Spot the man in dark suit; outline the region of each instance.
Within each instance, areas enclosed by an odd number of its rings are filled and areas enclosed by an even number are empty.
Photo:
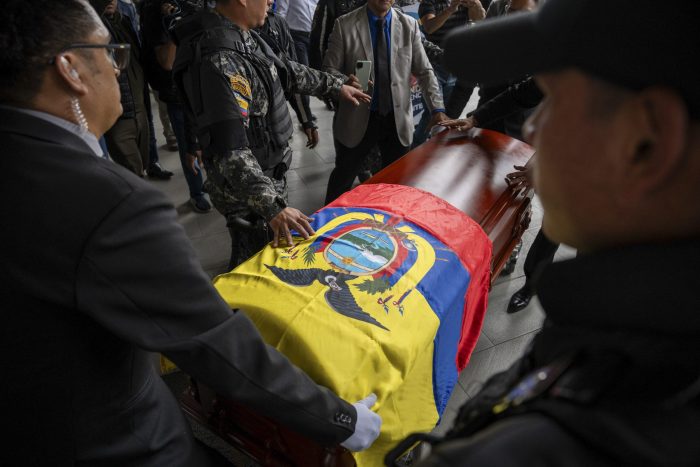
[[[0,134],[4,145],[0,165],[4,177],[0,190],[6,201],[0,209],[4,221],[0,234],[0,299],[3,321],[0,333],[0,364],[4,380],[0,394],[0,413],[12,426],[5,436],[0,465],[210,466],[223,461],[196,444],[175,399],[153,368],[149,351],[162,352],[186,372],[212,387],[324,444],[340,443],[352,450],[364,449],[377,437],[381,420],[367,408],[373,401],[352,405],[316,384],[261,340],[254,326],[242,313],[232,312],[211,286],[183,232],[167,199],[143,180],[101,156],[98,139],[122,113],[117,76],[128,54],[127,46],[109,43],[109,34],[85,0],[34,0],[30,9],[23,0],[9,0],[0,11],[0,22],[7,27],[0,32]]]

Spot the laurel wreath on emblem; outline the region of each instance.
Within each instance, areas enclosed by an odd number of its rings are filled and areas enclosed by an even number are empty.
[[[398,249],[416,251],[416,246],[406,233],[395,228],[397,221],[391,218],[388,223],[363,219],[352,219],[353,223],[341,228],[334,234],[319,237],[302,251],[302,256],[306,269],[287,269],[272,265],[265,265],[277,278],[290,285],[301,287],[309,286],[317,281],[327,287],[324,296],[331,309],[350,318],[368,323],[388,331],[389,329],[363,309],[354,298],[350,286],[353,285],[360,291],[373,295],[385,292],[392,287],[391,274],[397,260]],[[317,254],[323,254],[330,269],[313,267]],[[402,316],[404,308],[401,303],[411,290],[407,290],[397,301],[391,303],[396,305]],[[384,299],[380,297],[378,301],[387,313],[389,309],[387,304],[392,295]],[[357,285],[348,283],[363,276],[365,280]]]
[[[406,233],[389,224],[372,219],[355,219],[361,221],[356,225],[386,233],[402,243],[407,248],[411,250],[415,250],[415,246]],[[390,289],[392,286],[389,280],[385,277],[371,278],[371,277],[358,284],[352,284],[360,291],[373,295],[383,293]],[[310,266],[316,262],[316,255],[322,252],[327,246],[321,243],[313,243],[304,249],[302,254],[305,265]]]

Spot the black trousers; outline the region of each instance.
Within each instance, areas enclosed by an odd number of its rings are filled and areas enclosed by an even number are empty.
[[[231,254],[228,267],[228,271],[232,270],[236,267],[244,262],[263,248],[273,239],[272,233],[265,222],[260,219],[258,223],[254,221],[253,227],[249,229],[232,227],[228,228],[231,239]]]
[[[134,118],[121,118],[106,132],[105,137],[110,156],[115,162],[131,171],[140,177],[143,177],[143,172],[149,165],[149,130],[147,113],[144,108],[135,112]]]
[[[297,30],[290,30],[290,33],[294,42],[295,50],[297,57],[296,57],[298,62],[303,64],[309,66],[310,33],[308,32]]]
[[[309,49],[310,33],[296,30],[290,30],[290,33],[294,42],[296,57],[296,61],[309,67]],[[303,112],[309,109],[309,96],[305,94],[296,94],[297,98],[301,99],[299,106]],[[298,119],[302,120],[301,116],[297,115]],[[297,112],[299,111],[296,107],[294,110]]]
[[[527,254],[524,265],[524,271],[526,279],[525,286],[533,293],[536,288],[537,280],[543,269],[545,267],[552,262],[556,252],[559,247],[559,243],[553,242],[546,237],[540,228]]]
[[[463,82],[458,79],[445,105],[445,112],[448,117],[452,119],[456,119],[460,117],[472,94],[475,86],[471,84]]]
[[[385,116],[380,115],[376,112],[371,112],[366,132],[359,144],[355,147],[349,148],[343,145],[334,138],[336,153],[335,167],[330,175],[325,202],[327,204],[331,202],[350,189],[355,178],[361,170],[364,160],[375,144],[379,147],[381,155],[381,168],[386,167],[408,152],[409,146],[402,145],[397,134],[395,120],[393,112]]]

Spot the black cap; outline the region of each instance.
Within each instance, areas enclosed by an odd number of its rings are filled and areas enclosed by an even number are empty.
[[[640,90],[653,85],[666,85],[676,90],[685,100],[692,115],[700,117],[700,47],[700,0],[546,0],[536,12],[512,14],[502,18],[485,20],[473,26],[462,28],[448,35],[444,41],[445,54],[443,59],[445,67],[462,80],[473,83],[488,84],[500,84],[532,74],[575,67],[603,80],[629,89]]]

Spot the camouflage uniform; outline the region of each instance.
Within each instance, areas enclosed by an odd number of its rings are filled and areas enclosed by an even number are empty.
[[[284,174],[289,167],[291,151],[288,145],[292,122],[282,94],[283,110],[278,98],[281,93],[297,93],[318,95],[329,95],[336,98],[345,79],[312,69],[282,57],[271,58],[270,48],[256,34],[245,31],[214,11],[200,13],[211,19],[215,14],[220,25],[234,31],[241,39],[246,51],[220,48],[212,53],[202,54],[198,70],[200,84],[188,87],[186,78],[179,81],[192,111],[194,97],[201,99],[202,113],[193,112],[204,153],[204,161],[208,179],[205,186],[216,209],[226,217],[232,239],[232,253],[230,267],[234,267],[256,252],[272,238],[266,224],[287,206],[286,178]],[[287,157],[286,162],[263,170],[260,153],[272,151],[270,147],[283,151]],[[268,116],[273,111],[280,123],[270,128]],[[179,46],[175,67],[176,79],[181,54]],[[268,57],[260,59],[260,52],[267,50]],[[252,224],[252,228],[241,226],[246,221]],[[266,139],[264,144],[260,144],[260,134]]]

